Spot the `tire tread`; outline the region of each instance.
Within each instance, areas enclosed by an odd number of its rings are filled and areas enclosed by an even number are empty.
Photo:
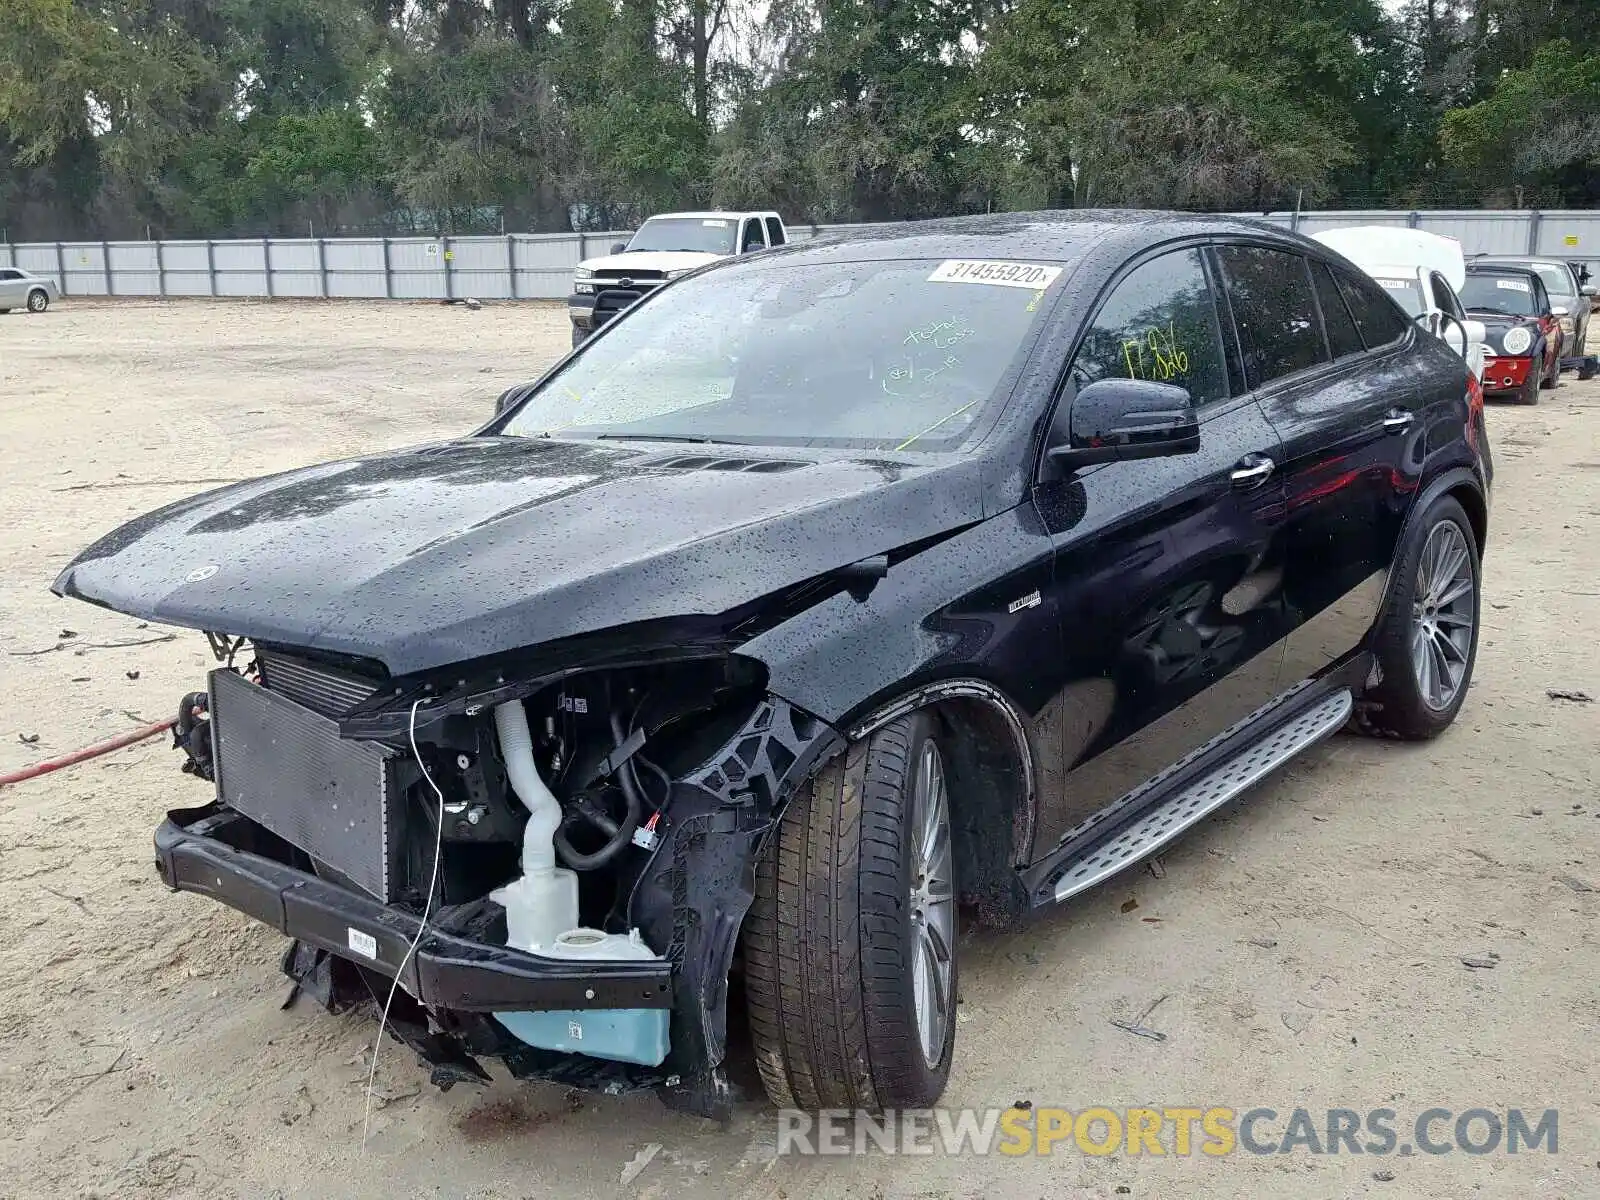
[[[944,1071],[929,1083],[917,1034],[914,1011],[907,1002],[904,923],[908,920],[904,873],[908,774],[912,750],[932,730],[929,716],[915,714],[888,724],[826,763],[785,809],[771,847],[756,868],[755,898],[745,928],[745,973],[748,1012],[758,1072],[771,1101],[783,1107],[865,1109],[933,1102],[943,1085]]]

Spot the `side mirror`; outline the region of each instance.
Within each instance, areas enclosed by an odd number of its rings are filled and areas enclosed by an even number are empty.
[[[505,390],[498,396],[495,406],[495,416],[499,417],[522,400],[527,394],[530,387],[526,384],[521,384]]]
[[[610,253],[614,255],[624,253],[627,249],[627,242],[616,242],[611,246]]]
[[[1049,459],[1064,470],[1101,462],[1161,457],[1197,452],[1200,443],[1197,413],[1188,390],[1170,384],[1128,379],[1103,379],[1085,386],[1072,401],[1064,430],[1055,435],[1056,443],[1047,450]]]
[[[1470,340],[1464,324],[1447,313],[1440,312],[1436,316],[1436,327],[1434,331],[1439,338],[1456,353],[1465,359],[1467,354]]]
[[[1568,309],[1564,306],[1554,306],[1551,311],[1553,316],[1558,318],[1570,315]]]
[[[1589,284],[1585,284],[1580,287],[1581,294],[1587,297],[1592,298],[1600,294],[1600,286]]]
[[[1487,326],[1482,322],[1474,319],[1468,318],[1463,325],[1469,344],[1476,344],[1487,343]]]

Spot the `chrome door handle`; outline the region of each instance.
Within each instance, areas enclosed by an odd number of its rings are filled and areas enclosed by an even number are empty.
[[[1271,459],[1261,455],[1249,455],[1230,474],[1230,479],[1234,487],[1246,490],[1261,486],[1270,476],[1276,467]]]
[[[1404,430],[1410,427],[1414,421],[1415,417],[1411,411],[1400,409],[1392,409],[1383,419],[1381,423],[1384,430],[1388,432],[1396,432]]]

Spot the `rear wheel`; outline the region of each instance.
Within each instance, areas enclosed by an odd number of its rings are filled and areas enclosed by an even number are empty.
[[[34,313],[42,313],[47,309],[49,302],[47,293],[42,289],[36,288],[29,292],[26,303],[28,311]]]
[[[1434,501],[1408,533],[1402,555],[1394,566],[1395,582],[1373,644],[1383,679],[1363,697],[1358,723],[1369,732],[1413,740],[1432,738],[1451,724],[1464,701],[1474,666],[1479,623],[1481,580],[1478,545],[1466,513],[1455,499],[1447,496]]]
[[[781,1107],[876,1109],[929,1106],[946,1087],[954,1043],[957,976],[955,948],[956,913],[950,813],[944,765],[930,714],[916,713],[890,723],[826,764],[785,810],[774,844],[759,867],[745,939],[746,987],[756,1059],[768,1096]]]

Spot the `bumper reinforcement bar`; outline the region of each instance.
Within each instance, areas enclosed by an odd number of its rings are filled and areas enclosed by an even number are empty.
[[[197,809],[173,810],[155,833],[156,869],[170,888],[207,895],[297,939],[393,979],[420,924],[419,916],[272,858],[229,843],[252,837],[251,822],[216,804]],[[671,1007],[671,967],[662,961],[570,961],[545,958],[454,934],[431,924],[400,977],[401,986],[425,1006],[471,1012]]]

